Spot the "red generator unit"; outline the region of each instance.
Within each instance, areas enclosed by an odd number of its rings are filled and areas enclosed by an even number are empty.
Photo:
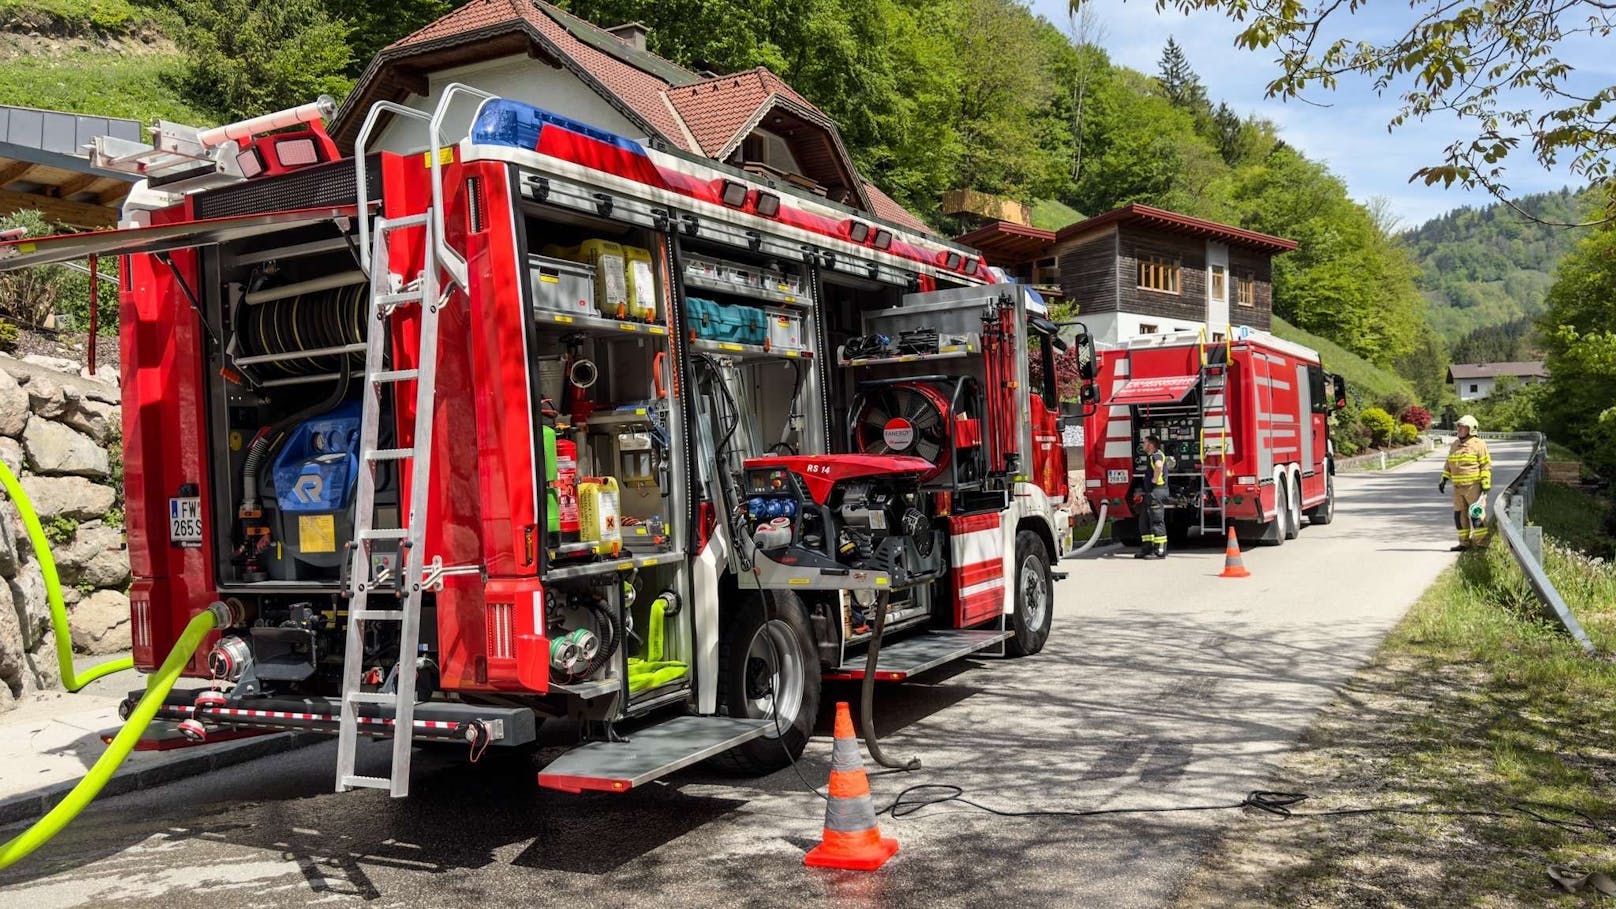
[[[1120,348],[1100,351],[1096,373],[1099,406],[1085,418],[1085,493],[1092,507],[1113,517],[1113,538],[1130,547],[1139,543],[1138,512],[1145,490],[1145,438],[1157,435],[1168,458],[1168,535],[1173,542],[1185,540],[1192,532],[1222,535],[1232,526],[1243,542],[1277,545],[1298,535],[1305,516],[1311,524],[1328,524],[1334,515],[1333,452],[1328,434],[1328,414],[1346,404],[1343,379],[1324,370],[1317,352],[1259,331],[1240,328],[1226,340],[1209,343],[1193,334],[1139,336]]]

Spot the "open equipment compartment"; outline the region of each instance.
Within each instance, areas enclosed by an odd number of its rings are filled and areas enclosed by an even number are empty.
[[[521,283],[532,315],[528,355],[536,389],[536,417],[541,429],[543,576],[552,691],[566,696],[565,708],[586,719],[611,721],[690,701],[694,653],[689,581],[683,550],[686,537],[685,426],[669,326],[668,243],[662,232],[529,201],[520,212],[527,269]]]

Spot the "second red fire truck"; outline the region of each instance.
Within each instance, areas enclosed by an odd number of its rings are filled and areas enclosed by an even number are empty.
[[[1340,377],[1325,372],[1317,352],[1262,332],[1236,328],[1226,340],[1209,343],[1195,334],[1145,335],[1099,353],[1097,407],[1085,419],[1085,493],[1095,511],[1105,508],[1114,519],[1113,536],[1129,546],[1140,542],[1135,520],[1145,491],[1144,438],[1157,435],[1169,460],[1167,528],[1170,539],[1181,540],[1194,531],[1219,537],[1232,526],[1243,541],[1277,545],[1297,536],[1305,518],[1314,525],[1333,521],[1335,502],[1333,453],[1328,434],[1328,414],[1345,404],[1345,385]]]

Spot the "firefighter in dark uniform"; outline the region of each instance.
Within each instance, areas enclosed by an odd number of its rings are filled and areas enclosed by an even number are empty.
[[[1165,517],[1168,494],[1168,459],[1161,449],[1161,439],[1154,434],[1145,438],[1146,470],[1144,481],[1144,499],[1138,512],[1141,548],[1134,558],[1166,558],[1167,539]]]

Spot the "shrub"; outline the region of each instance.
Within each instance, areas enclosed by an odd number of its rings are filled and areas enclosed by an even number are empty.
[[[10,321],[0,320],[0,351],[12,352],[16,349],[19,339],[20,332],[17,326]]]
[[[1391,441],[1397,445],[1412,445],[1419,439],[1419,428],[1412,423],[1404,421],[1392,432]]]
[[[1369,431],[1371,443],[1378,446],[1387,442],[1391,437],[1397,425],[1390,413],[1380,407],[1371,407],[1365,409],[1360,416],[1360,423]]]
[[[1398,417],[1400,423],[1413,424],[1417,431],[1423,432],[1429,428],[1434,418],[1430,410],[1418,405],[1413,405],[1403,410]]]

